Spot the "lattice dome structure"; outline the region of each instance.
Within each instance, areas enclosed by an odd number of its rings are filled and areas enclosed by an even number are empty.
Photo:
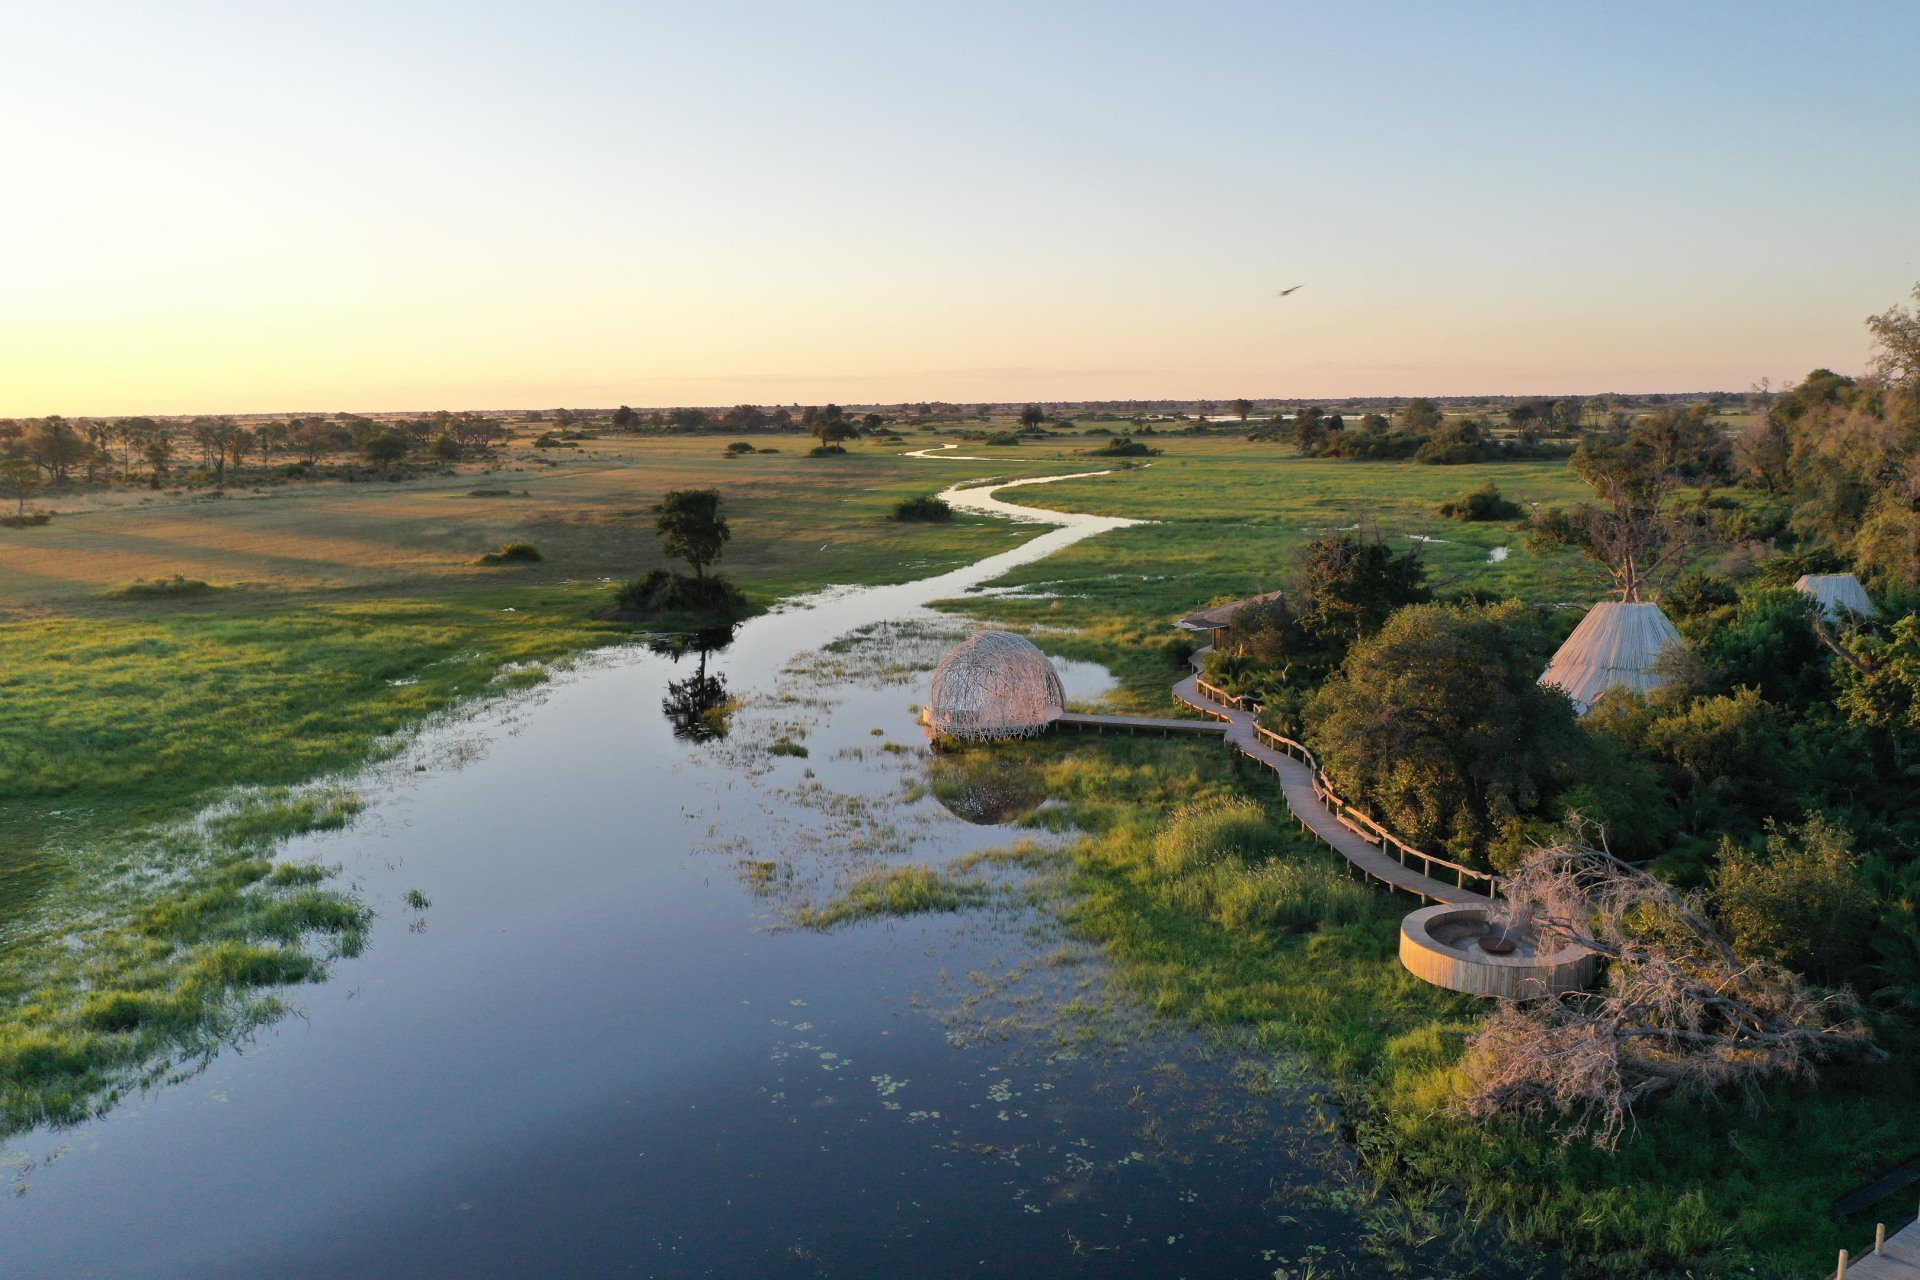
[[[1046,656],[1026,638],[1006,631],[984,630],[975,633],[949,651],[935,668],[925,723],[935,734],[964,739],[992,739],[1030,736],[1039,733],[1064,709],[1065,695],[1059,676]]]

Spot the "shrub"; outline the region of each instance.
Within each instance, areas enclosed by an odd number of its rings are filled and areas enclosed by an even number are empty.
[[[982,443],[993,446],[1014,446],[1022,443],[1022,435],[1016,431],[1001,431],[987,435]]]
[[[1522,506],[1504,498],[1493,482],[1487,482],[1479,487],[1441,505],[1438,510],[1442,517],[1468,522],[1500,521],[1517,519],[1524,514]]]
[[[216,589],[206,582],[176,574],[169,578],[157,578],[150,580],[136,580],[108,593],[111,597],[131,599],[187,597],[209,594]]]
[[[732,613],[745,608],[745,597],[725,578],[718,575],[691,577],[656,568],[639,578],[622,585],[615,595],[616,608],[623,612],[649,614],[673,612]]]
[[[940,498],[932,496],[920,496],[901,500],[893,509],[891,516],[893,520],[903,522],[944,522],[951,521],[953,514],[951,506]]]
[[[510,488],[478,488],[468,492],[467,497],[498,497],[511,496],[512,492]]]
[[[1115,437],[1107,442],[1101,448],[1086,451],[1089,456],[1106,457],[1130,457],[1159,455],[1160,450],[1123,435]]]
[[[836,444],[823,444],[810,449],[807,456],[816,458],[820,457],[843,456],[847,453],[845,448]]]
[[[22,528],[43,526],[51,521],[53,515],[45,510],[25,513],[0,516],[0,526],[12,528]]]
[[[724,447],[723,456],[734,457],[755,452],[755,447],[748,441],[734,441]]]
[[[1860,874],[1860,860],[1849,831],[1816,811],[1797,828],[1767,823],[1764,852],[1756,852],[1724,837],[1711,897],[1715,913],[1742,958],[1776,963],[1824,981],[1835,981],[1863,957],[1875,917],[1874,896]]]
[[[517,541],[504,544],[496,550],[482,555],[474,563],[482,565],[494,565],[516,563],[528,563],[544,561],[544,557],[533,543],[521,541]]]

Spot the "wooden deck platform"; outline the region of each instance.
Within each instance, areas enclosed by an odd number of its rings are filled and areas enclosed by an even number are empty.
[[[1858,1258],[1850,1258],[1845,1269],[1846,1280],[1920,1280],[1920,1221],[1916,1221],[1887,1238],[1881,1252],[1864,1251]],[[1829,1275],[1838,1275],[1837,1270]]]

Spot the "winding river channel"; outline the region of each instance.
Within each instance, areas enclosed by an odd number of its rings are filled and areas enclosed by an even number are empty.
[[[872,920],[822,932],[785,926],[785,909],[828,900],[852,875],[891,863],[934,863],[1048,834],[949,813],[923,785],[928,751],[914,718],[932,660],[960,634],[957,621],[925,607],[1128,521],[1032,512],[977,490],[954,501],[1055,527],[973,567],[894,587],[827,590],[680,651],[634,645],[596,654],[529,695],[489,702],[427,730],[396,758],[350,781],[368,805],[349,829],[299,838],[283,856],[332,863],[378,913],[370,945],[322,985],[292,992],[300,1013],[79,1130],[32,1133],[9,1141],[18,1194],[0,1203],[0,1268],[7,1277],[985,1276],[1240,1277],[1376,1274],[1381,1233],[1311,1076],[1287,1063],[1256,1062],[1140,1016],[1104,987],[1099,959],[1017,898],[969,913]],[[1104,670],[1061,663],[1071,698],[1097,697],[1108,685]]]

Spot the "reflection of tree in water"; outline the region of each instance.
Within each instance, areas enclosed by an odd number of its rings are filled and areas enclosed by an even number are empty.
[[[723,677],[717,673],[709,674],[707,664],[710,654],[724,650],[733,640],[731,627],[681,635],[664,636],[649,642],[651,651],[670,657],[675,663],[690,653],[697,654],[697,665],[693,674],[685,679],[668,682],[661,709],[671,724],[675,737],[686,741],[705,742],[725,738],[729,727],[728,720],[734,706]]]
[[[960,819],[978,825],[996,825],[1012,821],[1037,808],[1045,798],[1045,783],[1038,770],[1021,761],[967,752],[935,758],[928,768],[929,787],[940,804]]]

